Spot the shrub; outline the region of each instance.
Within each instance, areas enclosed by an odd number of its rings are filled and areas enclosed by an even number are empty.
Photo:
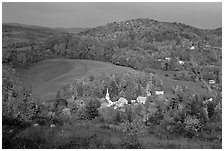
[[[126,114],[122,111],[118,109],[114,109],[113,107],[108,107],[106,108],[99,108],[99,112],[100,116],[104,122],[114,124],[118,124],[122,122],[127,120],[127,118]]]
[[[32,95],[31,90],[30,88],[24,87],[18,79],[15,74],[15,70],[9,66],[3,66],[3,75],[2,79],[3,85],[2,95],[3,101],[2,107],[3,111],[3,116],[5,116],[11,118],[18,118],[19,120],[26,121],[32,121],[32,120],[36,115],[37,110],[36,107],[35,102],[34,104],[35,99]]]
[[[98,109],[99,108],[101,104],[98,100],[98,99],[90,97],[86,98],[85,99],[85,103],[86,101],[85,107],[86,109],[87,119],[91,120],[98,116],[99,116]]]

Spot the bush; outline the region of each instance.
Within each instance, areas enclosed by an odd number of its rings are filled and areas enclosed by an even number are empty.
[[[87,117],[87,119],[91,120],[98,116],[99,116],[98,109],[99,108],[101,104],[98,100],[98,99],[90,97],[89,97],[85,99],[86,104],[85,105]]]
[[[24,87],[16,76],[15,74],[15,70],[9,66],[3,66],[3,75],[2,79],[3,87],[2,94],[3,102],[2,107],[3,113],[2,111],[3,116],[10,118],[18,118],[19,120],[26,121],[32,121],[35,116],[37,111],[36,104],[34,103],[35,99],[32,95],[31,90],[30,88]]]
[[[113,107],[108,107],[106,108],[99,108],[99,112],[100,116],[104,122],[112,124],[118,124],[122,122],[127,120],[127,118],[126,114],[122,111],[118,109],[114,109]]]

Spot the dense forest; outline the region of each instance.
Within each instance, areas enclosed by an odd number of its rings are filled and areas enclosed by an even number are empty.
[[[211,30],[204,30],[180,23],[161,22],[149,19],[134,19],[121,22],[116,22],[94,28],[88,29],[78,33],[64,32],[67,30],[18,24],[3,24],[2,35],[2,81],[3,137],[3,148],[134,148],[221,148],[222,136],[222,94],[222,47],[222,28]],[[20,69],[29,69],[34,63],[53,58],[84,59],[101,61],[131,68],[130,72],[117,74],[88,75],[73,81],[60,89],[54,99],[42,103],[40,99],[32,94],[32,88],[22,83],[16,71]],[[109,93],[113,105],[107,105],[105,94]],[[145,103],[131,103],[140,97],[145,98]],[[115,103],[123,99],[128,102],[120,106]],[[194,90],[194,85],[200,86],[200,90]],[[163,91],[164,95],[157,95],[157,91]],[[174,82],[183,84],[177,86]],[[75,131],[79,128],[80,132]]]

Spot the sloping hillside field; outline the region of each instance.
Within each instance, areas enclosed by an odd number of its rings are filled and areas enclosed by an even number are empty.
[[[75,78],[79,78],[88,75],[95,75],[105,73],[120,73],[128,71],[126,70],[131,70],[131,68],[119,66],[114,65],[109,63],[97,61],[88,60],[72,59],[64,59],[59,58],[61,59],[50,59],[42,61],[39,62],[32,65],[27,69],[23,69],[18,71],[21,79],[26,85],[31,85],[32,89],[34,95],[38,96],[42,101],[50,99],[55,97],[57,90],[58,90],[63,86],[67,84],[73,80]]]
[[[124,73],[129,70],[134,70],[127,67],[112,65],[114,64],[98,61],[88,60],[59,58],[57,59],[49,59],[36,63],[32,65],[27,69],[20,69],[18,72],[20,77],[22,81],[25,85],[30,85],[32,89],[34,95],[38,97],[42,101],[48,100],[54,98],[56,95],[57,90],[59,90],[65,85],[72,81],[75,78],[80,78],[84,76],[91,75],[95,75],[105,73]],[[167,92],[176,85],[183,86],[188,86],[195,90],[195,92],[200,93],[206,93],[205,89],[201,89],[201,85],[188,81],[183,81],[173,80],[164,76],[160,72],[156,72],[156,76],[160,77],[163,81]]]

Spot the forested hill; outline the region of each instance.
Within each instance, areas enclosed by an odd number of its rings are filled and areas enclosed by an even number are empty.
[[[63,32],[62,31],[51,28],[45,27],[36,26],[32,25],[27,25],[16,23],[3,23],[2,26],[2,48],[21,48],[29,46],[37,45],[43,43],[46,39],[51,37],[55,35],[59,35]]]
[[[155,20],[149,19],[132,19],[134,20],[129,20],[121,22],[117,22],[109,23],[105,26],[101,26],[87,30],[79,34],[82,35],[89,35],[97,37],[113,38],[112,39],[120,37],[128,36],[128,38],[133,39],[137,38],[139,40],[144,38],[145,41],[157,41],[159,42],[168,40],[168,41],[172,40],[176,40],[178,42],[184,39],[187,39],[198,44],[202,44],[208,42],[212,46],[221,46],[221,39],[222,29],[221,27],[216,29],[210,30],[205,30],[190,26],[185,24],[173,22],[174,23],[168,22],[160,22]]]
[[[26,57],[19,58],[21,63],[33,62],[51,56],[57,55],[72,58],[97,60],[111,62],[115,64],[127,66],[137,69],[148,68],[145,64],[150,65],[150,68],[163,68],[158,63],[158,59],[170,57],[175,61],[181,60],[188,61],[195,66],[205,64],[220,65],[221,61],[221,49],[216,49],[221,47],[222,38],[221,35],[222,28],[211,30],[204,30],[180,23],[161,22],[149,19],[135,19],[122,22],[107,23],[109,24],[86,30],[77,34],[64,32],[67,30],[60,30],[55,28],[51,28],[18,24],[3,24],[3,61],[6,62],[10,61],[13,56],[11,55],[13,51],[18,52],[26,53]],[[170,69],[175,69],[174,65],[170,65]],[[196,50],[189,50],[193,45]]]

